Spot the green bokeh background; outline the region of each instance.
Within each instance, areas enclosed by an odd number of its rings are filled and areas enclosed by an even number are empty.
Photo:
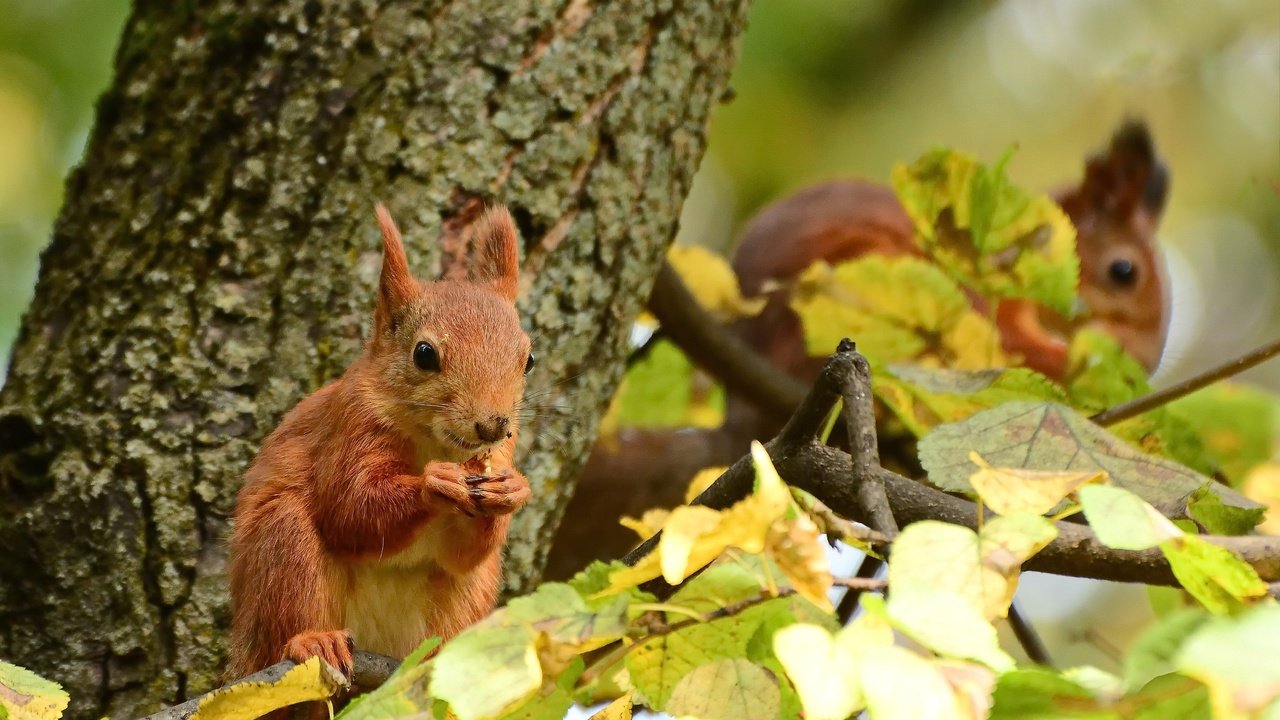
[[[885,180],[892,166],[942,144],[992,160],[1011,144],[1020,147],[1010,169],[1017,182],[1043,189],[1078,180],[1085,155],[1105,144],[1115,126],[1128,115],[1145,117],[1172,171],[1173,191],[1162,231],[1173,279],[1174,335],[1156,384],[1168,383],[1280,334],[1280,3],[1275,0],[1012,0],[973,2],[930,0],[756,0],[733,82],[734,99],[715,112],[709,152],[683,217],[682,240],[728,251],[742,222],[764,202],[814,181],[843,175]],[[126,0],[0,0],[0,374],[36,278],[38,258],[59,208],[65,172],[77,162],[93,119],[93,102],[110,81],[112,56],[129,8]],[[1064,662],[1114,663],[1112,648],[1125,646],[1151,613],[1140,588],[1063,581],[1027,582],[1019,592],[1054,648],[1070,648]],[[1280,362],[1254,372],[1252,379],[1280,388]]]

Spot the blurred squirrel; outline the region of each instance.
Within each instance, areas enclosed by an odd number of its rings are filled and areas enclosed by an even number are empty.
[[[1166,338],[1169,312],[1168,287],[1155,234],[1168,194],[1169,177],[1144,123],[1130,120],[1119,128],[1106,151],[1088,159],[1080,185],[1052,193],[1076,227],[1080,273],[1079,294],[1088,312],[1079,323],[1097,327],[1111,334],[1150,371],[1158,364]],[[767,292],[765,310],[733,327],[749,345],[778,368],[808,383],[815,377],[825,359],[807,355],[800,318],[791,308],[785,284],[818,259],[832,264],[872,253],[888,255],[922,255],[913,238],[913,225],[891,188],[865,181],[840,180],[810,186],[765,207],[747,223],[732,263],[745,296],[758,296],[772,279],[784,287]],[[589,459],[567,515],[580,520],[563,525],[552,550],[546,577],[563,577],[595,558],[615,557],[635,543],[635,535],[615,523],[622,514],[636,516],[650,507],[670,507],[682,502],[686,481],[701,467],[728,464],[744,453],[750,440],[771,438],[787,418],[763,416],[745,397],[728,396],[725,426],[712,430],[631,430],[622,432],[613,450],[598,444]],[[1048,309],[1026,300],[1002,301],[996,316],[1005,351],[1022,356],[1024,364],[1060,381],[1066,376],[1070,323]]]
[[[238,678],[287,658],[300,663],[317,655],[350,677],[354,647],[402,658],[433,634],[448,638],[487,614],[495,604],[500,580],[500,556],[512,515],[531,495],[528,481],[512,467],[518,406],[534,358],[516,312],[518,253],[515,226],[505,208],[490,209],[473,232],[475,256],[465,280],[418,281],[410,273],[400,234],[385,207],[377,206],[384,253],[373,324],[362,353],[341,377],[299,403],[264,442],[238,497],[230,559],[230,586],[233,613],[229,672]]]

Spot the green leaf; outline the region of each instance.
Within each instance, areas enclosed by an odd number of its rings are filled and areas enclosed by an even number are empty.
[[[1065,382],[1072,406],[1090,413],[1099,411],[1125,403],[1149,392],[1148,371],[1135,359],[1126,352],[1115,337],[1103,331],[1091,328],[1082,328],[1073,335],[1068,350],[1068,368]]]
[[[1188,497],[1210,481],[1204,476],[1166,459],[1143,454],[1067,407],[1051,403],[1012,402],[979,413],[963,421],[939,426],[920,441],[918,454],[931,482],[948,491],[973,492],[968,480],[972,467],[968,460],[969,451],[976,451],[992,466],[1046,470],[1106,470],[1114,484],[1133,492],[1168,515],[1180,514]],[[1229,505],[1247,508],[1258,507],[1256,503],[1225,487],[1214,485],[1211,489]]]
[[[1233,486],[1239,486],[1250,469],[1270,458],[1280,431],[1280,399],[1272,393],[1238,383],[1220,382],[1169,404],[1168,411],[1191,428],[1192,433],[1202,439],[1205,450],[1213,465],[1225,475]]]
[[[1187,507],[1188,514],[1211,534],[1224,535],[1248,535],[1263,519],[1266,513],[1266,507],[1242,508],[1224,504],[1220,496],[1210,491],[1207,486],[1195,491]]]
[[[1104,709],[1089,690],[1047,668],[1024,668],[1000,675],[993,696],[994,703],[989,720],[1012,720],[1072,718],[1108,719],[1120,717],[1115,713]]]
[[[1000,648],[996,630],[977,607],[961,596],[945,590],[928,590],[915,588],[905,591],[893,591],[887,602],[887,610],[895,627],[924,646],[942,656],[979,661],[997,672],[1011,670],[1015,661]]]
[[[1109,547],[1124,550],[1143,550],[1184,535],[1183,531],[1153,507],[1135,494],[1122,488],[1100,485],[1092,485],[1080,488],[1079,495],[1085,516],[1101,543]]]
[[[1280,654],[1275,651],[1280,645],[1280,605],[1264,604],[1248,610],[1236,617],[1219,617],[1209,620],[1183,644],[1174,661],[1179,670],[1203,682],[1208,687],[1216,718],[1242,717],[1260,709],[1280,696]]]
[[[1148,628],[1130,648],[1124,659],[1124,686],[1131,691],[1139,689],[1153,678],[1168,672],[1173,668],[1173,659],[1185,641],[1211,617],[1205,611],[1197,609],[1180,609],[1160,618],[1152,627]]]
[[[1069,317],[1073,308],[1078,275],[1074,228],[1061,208],[1045,195],[1031,195],[1008,182],[1004,170],[1009,154],[993,167],[983,166],[967,155],[945,150],[929,152],[911,166],[897,165],[891,173],[892,184],[913,223],[924,252],[964,285],[990,298],[1031,298]]]
[[[447,701],[459,720],[481,720],[498,717],[538,691],[542,684],[542,671],[535,646],[536,634],[530,627],[516,626],[512,627],[481,627],[468,630],[447,643],[433,661],[434,668],[429,684],[431,696]]]
[[[1126,705],[1138,707],[1131,717],[1135,720],[1212,720],[1213,716],[1208,690],[1203,684],[1181,674],[1169,673],[1153,679],[1138,692],[1124,698]]]
[[[431,702],[426,693],[426,679],[435,665],[423,661],[441,642],[439,637],[432,637],[425,641],[405,658],[389,678],[379,687],[352,700],[337,716],[342,720],[365,720],[375,718],[398,717],[420,713],[427,710]]]
[[[749,644],[760,626],[766,622],[781,622],[775,616],[788,617],[791,613],[789,598],[779,598],[754,606],[739,614],[710,622],[695,624],[676,632],[642,641],[624,660],[632,685],[650,708],[664,709],[677,683],[696,667],[722,659],[747,657]],[[700,615],[759,595],[762,590],[761,580],[748,566],[722,561],[691,580],[668,600],[669,604]],[[674,623],[688,618],[685,613],[666,613],[666,622]]]
[[[0,661],[0,712],[13,720],[54,720],[62,715],[69,702],[69,696],[59,685],[19,666]]]
[[[669,714],[677,716],[691,716],[703,720],[773,720],[779,716],[781,698],[777,680],[757,664],[741,658],[720,660],[697,667],[680,680],[674,689],[666,709]]]
[[[1266,596],[1267,585],[1252,567],[1228,549],[1212,544],[1195,535],[1188,535],[1164,543],[1160,546],[1178,582],[1211,612],[1219,615],[1239,610],[1244,599]]]
[[[585,600],[571,585],[563,583],[544,583],[529,595],[513,598],[507,606],[483,621],[481,625],[525,625],[545,634],[553,641],[574,647],[577,652],[586,652],[619,639],[625,634],[627,625],[628,596],[624,595],[613,596],[596,608],[590,608]]]
[[[916,436],[922,436],[939,423],[960,421],[979,411],[1017,400],[1041,400],[1065,403],[1066,395],[1060,387],[1042,375],[1027,368],[991,368],[979,370],[960,370],[949,368],[929,368],[911,365],[894,364],[888,367],[888,373],[873,376],[873,384],[876,394]]]
[[[701,398],[694,388],[694,367],[680,349],[669,340],[658,340],[644,357],[629,368],[618,391],[617,402],[617,425],[623,427],[670,427],[691,426],[716,427],[723,421],[723,393],[718,391]]]
[[[575,657],[566,670],[552,681],[546,681],[538,693],[512,712],[502,716],[501,720],[562,720],[574,702],[573,694],[575,684],[585,668],[585,663],[581,657]]]

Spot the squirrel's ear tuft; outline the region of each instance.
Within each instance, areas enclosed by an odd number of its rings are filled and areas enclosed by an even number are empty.
[[[379,202],[375,209],[383,242],[383,260],[375,316],[376,325],[381,329],[389,329],[396,312],[411,301],[417,292],[417,283],[411,274],[399,231],[385,206]]]
[[[513,219],[506,206],[489,207],[473,227],[473,258],[469,274],[472,281],[490,284],[496,292],[514,303],[518,290],[519,251],[517,245],[517,233]]]

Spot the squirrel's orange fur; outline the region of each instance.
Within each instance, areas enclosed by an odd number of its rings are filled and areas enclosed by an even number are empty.
[[[506,209],[490,209],[473,234],[476,255],[467,280],[417,281],[410,273],[400,235],[385,208],[377,206],[384,252],[373,326],[362,353],[341,377],[299,403],[264,443],[247,476],[237,502],[231,548],[230,581],[233,612],[229,672],[239,677],[287,658],[300,662],[317,655],[349,675],[354,647],[401,658],[431,635],[451,637],[492,610],[499,586],[500,554],[512,513],[523,505],[530,493],[528,481],[512,467],[518,407],[531,358],[530,343],[515,312],[518,263],[515,228]],[[421,368],[414,359],[419,343],[433,347],[439,370]]]
[[[1086,320],[1113,335],[1150,371],[1157,365],[1165,342],[1168,316],[1167,286],[1155,234],[1167,194],[1168,174],[1156,155],[1148,131],[1140,122],[1129,122],[1116,132],[1106,153],[1088,159],[1081,185],[1054,194],[1077,229],[1077,250],[1081,264],[1079,292],[1088,312]],[[817,259],[833,263],[869,254],[920,255],[909,217],[890,188],[862,181],[842,180],[811,186],[764,208],[747,226],[733,261],[745,295],[759,294],[767,280],[789,280]],[[997,318],[1005,349],[1022,356],[1026,365],[1061,381],[1067,371],[1067,342],[1060,331],[1063,321],[1030,301],[1004,301],[999,308]],[[784,291],[776,291],[762,314],[741,324],[740,330],[752,345],[789,373],[809,380],[824,360],[807,357],[798,317],[791,311]],[[1122,278],[1112,270],[1117,262],[1128,263],[1133,273]]]

